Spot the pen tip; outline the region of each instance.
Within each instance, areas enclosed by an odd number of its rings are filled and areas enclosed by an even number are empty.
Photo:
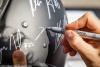
[[[52,28],[50,27],[45,28],[48,30],[49,30]]]

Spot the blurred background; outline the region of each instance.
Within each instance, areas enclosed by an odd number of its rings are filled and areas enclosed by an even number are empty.
[[[68,20],[69,25],[70,23],[76,20],[80,17],[87,12],[90,12],[100,19],[100,0],[61,0],[63,4],[63,6],[64,6],[66,10],[66,13]],[[66,60],[65,67],[86,67],[85,63],[83,61],[78,53],[77,54],[77,55],[73,57],[69,56],[69,54],[67,54]]]

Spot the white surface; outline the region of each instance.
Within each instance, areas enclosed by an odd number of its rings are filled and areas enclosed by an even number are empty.
[[[74,57],[70,57],[68,54],[67,57],[65,67],[86,67],[85,63],[84,63],[79,54],[78,54]],[[90,12],[94,14],[94,15],[96,14],[92,11],[83,11],[79,10],[81,11],[76,10],[78,11],[73,10],[75,11],[69,10],[66,11],[66,12],[68,20],[68,23],[70,23],[74,21],[75,21],[82,16],[87,12]]]
[[[90,12],[96,16],[94,12],[92,11],[88,11],[76,10],[67,10],[66,12],[68,20],[68,23],[70,23],[74,21],[75,21],[82,16],[87,12]]]
[[[71,61],[67,61],[65,67],[86,67],[86,66],[82,60],[69,60]]]

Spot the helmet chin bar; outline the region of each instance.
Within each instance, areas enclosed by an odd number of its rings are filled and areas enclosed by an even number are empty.
[[[19,50],[23,51],[26,56],[27,61],[29,65],[41,67],[64,67],[65,61],[66,56],[64,55],[62,49],[64,48],[60,45],[60,41],[63,37],[63,35],[51,32],[46,30],[46,27],[56,26],[59,27],[64,27],[66,20],[65,21],[65,16],[64,9],[60,1],[61,0],[11,0],[7,0],[7,2],[10,1],[8,6],[6,6],[7,8],[5,12],[1,13],[2,14],[3,14],[1,19],[0,26],[0,31],[1,35],[0,36],[0,50],[1,48],[0,55],[1,64],[13,64],[12,58],[12,54],[15,50]],[[2,58],[1,56],[2,54]]]

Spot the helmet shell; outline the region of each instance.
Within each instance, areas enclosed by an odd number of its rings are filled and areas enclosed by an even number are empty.
[[[65,14],[63,6],[60,0],[11,0],[7,9],[5,12],[3,19],[4,19],[3,23],[5,23],[2,31],[1,32],[1,37],[0,41],[1,43],[0,48],[2,48],[2,59],[1,63],[12,63],[12,54],[15,50],[19,50],[23,51],[26,56],[27,62],[33,65],[34,66],[51,66],[64,67],[65,59],[65,54],[63,54],[62,46],[60,45],[60,41],[63,37],[63,34],[56,33],[46,30],[46,27],[50,27],[55,26],[60,27],[64,27],[67,22],[66,18],[66,14]]]

